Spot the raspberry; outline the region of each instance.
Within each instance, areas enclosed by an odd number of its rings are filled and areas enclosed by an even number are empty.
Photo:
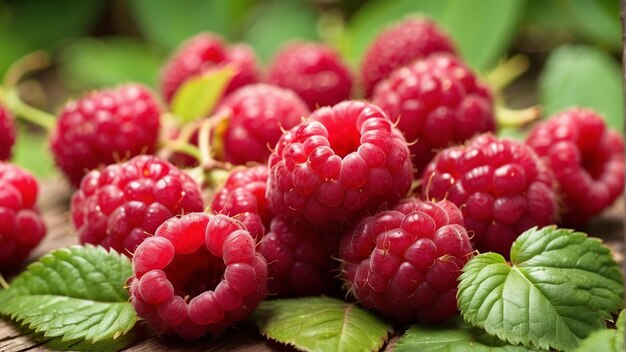
[[[81,243],[99,244],[106,248],[111,248],[128,255],[148,236],[153,233],[166,220],[178,214],[203,211],[202,195],[199,186],[192,178],[169,163],[153,156],[136,156],[125,163],[109,165],[102,171],[95,170],[86,175],[79,188],[72,197],[71,204],[72,220],[77,230]]]
[[[624,142],[622,136],[617,132],[607,129],[601,116],[591,109],[579,108],[572,108],[556,114],[546,122],[536,125],[528,137],[527,142],[553,169],[558,182],[564,206],[562,217],[563,222],[570,225],[580,225],[612,204],[624,189]]]
[[[403,197],[409,189],[412,179],[412,169],[407,144],[400,131],[393,126],[382,110],[374,105],[359,101],[345,101],[334,106],[321,108],[314,112],[309,119],[292,129],[281,137],[269,161],[270,168],[266,195],[272,211],[276,214],[295,218],[304,218],[317,225],[354,220],[364,212],[374,210],[384,203],[394,203]]]
[[[457,279],[460,274],[460,270],[469,259],[473,251],[466,231],[464,227],[461,213],[455,205],[445,200],[436,203],[409,198],[403,200],[391,210],[381,211],[360,221],[353,231],[347,233],[341,238],[340,251],[341,267],[346,287],[364,307],[375,309],[384,315],[398,322],[407,323],[418,321],[425,323],[431,323],[446,320],[457,312],[456,294],[457,290]]]
[[[259,165],[254,167],[237,169],[230,174],[223,187],[215,193],[211,206],[212,211],[216,213],[234,217],[243,223],[254,238],[258,241],[262,238],[265,233],[265,229],[269,226],[272,216],[265,196],[268,173],[268,168],[264,165]]]
[[[294,90],[306,103],[311,110],[315,110],[317,107],[334,105],[350,97],[352,88],[352,80],[351,73],[334,50],[322,44],[299,42],[295,42],[286,46],[275,56],[269,69],[267,81],[272,84]]]
[[[396,23],[378,35],[366,51],[361,67],[361,73],[366,97],[370,97],[377,83],[386,78],[397,68],[408,64],[417,59],[425,58],[434,53],[449,53],[454,55],[456,51],[453,43],[449,36],[439,28],[435,22],[426,18],[407,18],[406,20]]]
[[[220,105],[217,111],[218,115],[227,114],[230,118],[227,129],[223,137],[224,149],[224,160],[236,164],[244,164],[251,161],[266,163],[271,151],[282,134],[282,129],[289,129],[300,123],[303,117],[307,117],[310,113],[305,103],[294,93],[290,90],[264,84],[257,84],[244,87],[227,96]]]
[[[420,173],[434,156],[436,150],[460,143],[479,133],[493,131],[495,127],[492,96],[486,85],[482,83],[468,67],[455,57],[447,54],[437,54],[403,67],[393,72],[390,77],[377,85],[371,102],[380,106],[404,134],[407,141],[412,142],[410,148],[414,165]]]
[[[508,257],[512,243],[522,232],[534,226],[542,227],[555,222],[558,210],[554,175],[530,147],[522,143],[506,139],[499,139],[489,133],[474,137],[464,146],[451,147],[440,152],[425,170],[422,180],[422,194],[427,197],[450,200],[462,209],[466,228],[473,236],[472,240],[475,248],[482,252],[493,251]]]
[[[193,213],[167,220],[157,230],[154,236],[148,238],[138,247],[133,257],[133,275],[130,289],[131,301],[139,316],[143,318],[159,333],[168,334],[176,333],[186,339],[195,339],[207,333],[214,335],[246,318],[267,295],[267,265],[262,256],[256,253],[254,240],[240,223],[223,215],[212,216],[202,213]]]
[[[275,217],[272,221],[268,232],[259,245],[259,253],[267,260],[269,277],[268,282],[268,291],[280,297],[317,295],[331,292],[334,286],[333,273],[336,268],[336,263],[332,258],[338,251],[339,240],[334,233],[317,230],[305,222],[293,224],[282,217]]]
[[[238,88],[258,81],[258,65],[256,57],[251,48],[243,43],[227,48],[222,38],[212,33],[200,33],[189,39],[180,46],[177,51],[166,63],[161,73],[161,90],[166,101],[170,102],[181,85],[188,79],[229,64],[234,66],[237,72],[227,87],[224,96]]]
[[[36,201],[38,190],[37,180],[29,173],[14,165],[4,162],[0,162],[0,268],[14,267],[20,264],[39,243],[44,237],[46,230],[43,220],[36,207]]]
[[[160,107],[152,94],[146,87],[135,84],[127,84],[116,88],[92,92],[75,101],[68,102],[60,113],[56,127],[52,133],[50,145],[56,163],[74,186],[78,186],[85,173],[102,165],[108,165],[125,158],[129,158],[137,155],[153,153],[156,148],[159,132]]]
[[[16,130],[13,116],[9,111],[2,106],[0,106],[0,160],[6,160],[10,159],[11,155],[11,150],[15,142]]]

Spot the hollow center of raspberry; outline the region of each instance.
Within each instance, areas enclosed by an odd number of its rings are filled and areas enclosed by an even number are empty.
[[[343,125],[331,126],[328,130],[330,147],[334,150],[335,154],[343,158],[352,152],[356,152],[361,143],[360,140],[361,135],[354,125],[343,124]]]
[[[177,296],[193,298],[206,291],[214,290],[222,279],[226,267],[221,258],[213,256],[205,248],[201,248],[193,254],[177,254],[172,261],[164,270],[168,279],[172,284]]]

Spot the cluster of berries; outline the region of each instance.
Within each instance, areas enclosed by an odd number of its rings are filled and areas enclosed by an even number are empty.
[[[589,109],[569,109],[534,127],[525,143],[493,136],[495,126],[493,93],[459,57],[451,38],[428,18],[410,18],[382,31],[364,55],[360,76],[366,100],[353,100],[353,76],[336,52],[322,44],[294,43],[278,53],[264,76],[252,50],[245,43],[228,47],[218,36],[203,33],[185,42],[164,66],[161,82],[163,98],[169,103],[186,80],[230,64],[237,71],[213,114],[228,117],[227,130],[211,135],[222,151],[214,157],[236,165],[223,186],[205,203],[201,185],[175,165],[152,154],[158,147],[162,106],[147,88],[132,84],[92,93],[64,106],[50,142],[58,166],[78,189],[72,198],[72,219],[82,243],[100,244],[133,257],[134,276],[129,280],[132,302],[140,316],[161,333],[177,333],[186,338],[216,333],[244,318],[268,295],[283,297],[338,293],[340,284],[361,304],[399,322],[439,322],[457,313],[456,282],[462,267],[477,250],[508,254],[512,242],[526,229],[555,223],[580,224],[608,207],[623,190],[624,166],[623,138],[605,127],[602,117]],[[0,232],[0,253],[36,243],[43,234],[43,226],[34,209],[33,180],[10,166],[0,170],[0,186],[0,221],[28,227],[27,243]],[[14,134],[10,127],[0,141],[10,145]],[[6,112],[0,111],[0,128],[8,125]]]

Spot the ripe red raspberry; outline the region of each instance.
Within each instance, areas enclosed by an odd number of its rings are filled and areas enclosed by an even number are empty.
[[[483,134],[472,139],[464,146],[451,147],[440,152],[425,170],[422,180],[422,195],[438,199],[448,199],[460,207],[463,212],[465,227],[473,236],[472,241],[475,248],[482,252],[493,251],[508,257],[512,243],[522,232],[534,226],[542,227],[554,223],[558,214],[557,197],[555,191],[556,182],[551,170],[543,163],[532,149],[523,143],[506,139],[499,139],[490,134]]]
[[[292,129],[281,137],[269,161],[270,168],[266,195],[272,211],[276,214],[296,218],[304,218],[317,225],[354,220],[366,211],[375,210],[384,203],[394,203],[405,196],[412,181],[412,167],[406,142],[400,131],[394,127],[381,109],[374,105],[359,101],[345,101],[334,106],[321,108],[314,112],[309,119]]]
[[[473,251],[466,231],[464,227],[461,213],[455,205],[445,200],[436,203],[409,198],[402,201],[391,210],[381,211],[372,216],[362,219],[354,229],[342,237],[340,247],[341,268],[346,287],[364,307],[376,309],[384,315],[398,322],[407,323],[418,321],[427,323],[443,321],[457,312],[456,294],[457,290],[457,280],[461,269],[469,259]]]
[[[223,137],[224,151],[223,159],[234,164],[244,164],[251,161],[263,163],[267,161],[271,151],[282,134],[282,130],[288,130],[301,122],[304,117],[308,117],[310,112],[306,105],[293,91],[265,84],[258,84],[244,87],[234,92],[225,98],[218,108],[217,115],[226,115],[230,117],[228,126]]]
[[[90,170],[141,154],[153,154],[157,144],[160,124],[159,120],[161,111],[157,102],[150,91],[145,87],[135,84],[128,84],[115,88],[92,92],[75,101],[68,102],[60,112],[56,127],[52,133],[50,145],[56,163],[74,186],[78,186],[83,176]]]
[[[166,63],[161,73],[161,90],[166,101],[170,102],[181,85],[188,79],[229,64],[234,66],[236,73],[226,89],[224,96],[245,85],[257,82],[259,73],[257,60],[253,51],[248,45],[240,44],[228,48],[221,37],[211,33],[201,33],[190,38],[179,47],[177,51]]]
[[[563,222],[569,225],[580,225],[612,204],[624,189],[624,140],[618,132],[607,129],[601,116],[591,109],[579,108],[572,108],[556,114],[546,122],[536,125],[527,138],[527,144],[535,150],[539,156],[543,157],[552,168],[559,184],[564,207],[562,217]]]
[[[43,220],[39,214],[36,205],[38,186],[36,179],[29,173],[10,163],[0,162],[0,268],[14,267],[20,264],[39,243],[44,237],[46,230]]]
[[[295,42],[284,47],[274,58],[268,70],[268,79],[269,83],[294,90],[306,103],[311,110],[324,106],[331,106],[349,98],[352,90],[352,78],[349,70],[335,51],[323,44],[299,42]]]
[[[377,83],[390,75],[392,71],[417,59],[425,58],[434,53],[449,53],[454,55],[456,51],[451,38],[432,20],[425,18],[409,18],[397,23],[380,33],[366,51],[361,67],[361,73],[366,97],[370,97]]]
[[[235,218],[243,223],[256,241],[259,241],[264,235],[270,223],[272,217],[268,203],[265,197],[268,173],[268,168],[264,165],[253,166],[255,167],[236,169],[230,174],[223,187],[215,193],[214,197],[211,204],[211,210],[218,214],[223,214]]]
[[[435,155],[435,151],[464,141],[479,133],[493,131],[495,127],[492,96],[487,86],[481,82],[467,66],[455,57],[447,54],[437,54],[398,69],[387,79],[378,84],[373,95],[372,102],[380,106],[404,134],[407,141],[413,143],[410,147],[413,163],[420,174],[428,163]]]
[[[77,230],[81,243],[99,244],[106,248],[112,248],[128,256],[148,236],[153,233],[164,221],[176,215],[192,212],[203,211],[203,203],[200,188],[192,178],[169,163],[156,157],[143,155],[120,164],[109,165],[102,171],[94,170],[84,177],[79,189],[72,195],[71,206],[72,220]]]
[[[193,213],[169,219],[158,228],[155,235],[146,239],[137,249],[133,257],[133,275],[130,289],[131,301],[139,316],[143,318],[158,332],[164,334],[176,333],[186,339],[195,339],[207,333],[214,335],[246,318],[267,295],[267,265],[263,257],[255,251],[255,242],[242,224],[223,215],[212,216],[202,213]]]
[[[6,160],[10,159],[11,155],[11,150],[15,142],[16,132],[15,126],[14,119],[12,115],[7,109],[0,105],[0,160]]]
[[[338,253],[339,238],[333,233],[316,229],[306,222],[293,223],[282,217],[278,216],[273,218],[268,232],[259,244],[259,253],[268,261],[268,291],[280,297],[317,295],[331,292],[334,287],[334,277],[337,262],[331,258]]]

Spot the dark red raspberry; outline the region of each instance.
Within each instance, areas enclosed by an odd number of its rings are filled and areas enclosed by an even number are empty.
[[[268,173],[268,168],[264,165],[260,165],[253,167],[236,169],[230,174],[223,187],[218,191],[215,194],[211,204],[211,210],[216,213],[226,215],[235,218],[243,223],[254,238],[258,241],[262,238],[265,233],[266,228],[268,228],[272,217],[267,200],[265,198]]]
[[[314,110],[322,106],[330,106],[350,98],[352,89],[352,79],[350,71],[342,61],[338,53],[329,47],[322,44],[313,43],[295,42],[287,45],[275,56],[268,70],[268,83],[294,90],[307,104],[310,110]]]
[[[56,127],[52,133],[50,145],[56,163],[74,186],[78,186],[83,176],[90,170],[141,154],[149,154],[155,151],[158,139],[160,124],[159,120],[161,111],[157,102],[150,91],[145,87],[135,84],[128,84],[115,88],[92,92],[75,101],[68,102],[60,112]]]
[[[266,196],[273,212],[291,218],[305,218],[316,225],[354,220],[364,212],[375,210],[384,203],[394,203],[405,196],[412,182],[412,167],[406,142],[400,131],[395,128],[382,110],[374,105],[359,101],[345,101],[334,106],[321,108],[316,111],[305,121],[282,136],[269,160],[270,169]]]
[[[390,75],[392,71],[417,59],[425,58],[434,53],[449,53],[454,55],[456,51],[453,43],[449,35],[439,28],[435,22],[426,18],[416,18],[412,17],[399,22],[380,33],[366,51],[361,67],[361,73],[366,97],[370,97],[377,83]]]
[[[258,84],[244,87],[234,92],[225,98],[218,108],[217,115],[225,115],[230,117],[227,128],[223,136],[223,159],[234,164],[244,164],[248,162],[267,162],[270,152],[282,134],[282,130],[287,130],[299,124],[310,112],[306,105],[293,91],[265,84]]]
[[[5,162],[0,162],[0,268],[14,267],[19,265],[40,242],[44,237],[46,230],[44,222],[37,209],[36,204],[38,189],[37,181],[31,174],[16,166]]]
[[[79,188],[72,197],[71,206],[72,220],[77,230],[81,243],[99,244],[106,248],[112,248],[129,256],[147,236],[154,233],[164,221],[176,215],[192,212],[204,211],[202,196],[199,186],[192,178],[169,163],[153,156],[136,156],[125,163],[109,165],[103,171],[95,170],[86,175]]]
[[[137,249],[133,257],[133,275],[130,289],[131,301],[139,316],[143,318],[158,332],[164,334],[177,334],[187,339],[195,339],[207,333],[214,335],[246,318],[267,295],[267,265],[264,259],[255,249],[255,242],[242,224],[224,215],[211,216],[203,213],[192,213],[168,220],[158,228],[155,235],[146,239]]]
[[[0,106],[0,160],[6,160],[10,159],[11,155],[11,150],[15,142],[16,132],[14,118],[8,110],[2,106]]]
[[[346,288],[365,307],[375,309],[394,320],[403,323],[418,322],[429,323],[443,321],[457,313],[456,293],[457,289],[457,280],[461,269],[469,259],[473,251],[466,231],[464,227],[461,213],[455,205],[445,200],[436,203],[410,198],[402,201],[391,210],[381,211],[360,221],[354,230],[343,236],[340,247],[341,266]]]
[[[243,43],[228,48],[221,37],[211,33],[200,33],[189,39],[180,46],[177,51],[166,63],[161,74],[161,90],[166,101],[170,102],[181,85],[188,79],[223,67],[230,64],[236,69],[236,73],[226,89],[225,95],[245,85],[257,82],[259,73],[257,59],[252,49]]]
[[[373,95],[372,102],[380,106],[404,134],[407,141],[411,144],[410,148],[414,165],[420,174],[438,150],[464,141],[479,133],[493,131],[495,127],[492,97],[488,87],[480,81],[470,69],[458,59],[448,54],[437,54],[398,69],[387,79],[378,84]]]
[[[559,184],[559,190],[563,200],[562,221],[569,225],[580,225],[612,204],[624,189],[624,140],[620,134],[607,128],[601,116],[591,109],[579,108],[572,108],[556,114],[548,121],[535,126],[526,141],[552,168]]]
[[[303,222],[294,224],[282,217],[276,216],[272,221],[268,232],[259,244],[259,253],[267,260],[269,273],[268,288],[269,292],[280,297],[317,295],[331,293],[334,287],[334,277],[337,267],[337,262],[331,258],[337,255],[339,242],[339,238],[334,233],[313,228],[310,224]]]
[[[463,212],[465,227],[473,235],[472,240],[475,248],[482,252],[493,251],[508,257],[512,243],[524,231],[534,226],[542,227],[556,222],[558,211],[557,197],[555,190],[556,183],[551,170],[543,163],[532,149],[523,143],[506,139],[500,139],[490,134],[483,134],[472,139],[464,146],[451,147],[440,152],[425,170],[422,180],[422,195],[438,199],[448,199],[460,207]]]

